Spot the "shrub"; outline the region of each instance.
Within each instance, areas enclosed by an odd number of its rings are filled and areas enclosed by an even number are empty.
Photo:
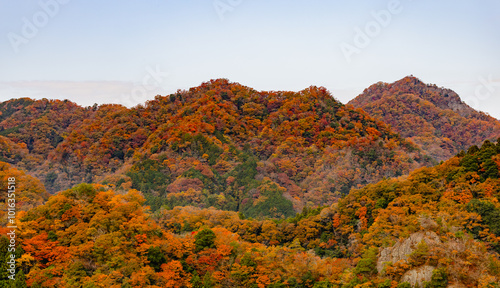
[[[216,236],[214,232],[210,229],[208,228],[204,228],[196,234],[195,239],[195,244],[196,248],[198,251],[202,250],[206,248],[214,248],[215,246],[214,239],[215,241]]]

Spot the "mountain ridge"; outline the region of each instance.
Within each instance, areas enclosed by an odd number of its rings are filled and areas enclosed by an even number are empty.
[[[500,137],[495,143],[485,140],[480,147],[474,145],[433,167],[420,148],[359,108],[354,109],[335,100],[326,89],[313,87],[297,92],[260,92],[224,79],[217,79],[175,94],[157,97],[150,102],[131,109],[113,104],[83,108],[68,102],[45,100],[38,102],[23,100],[0,104],[0,140],[1,154],[0,171],[3,187],[13,174],[16,178],[17,223],[15,256],[18,260],[16,285],[24,287],[78,287],[82,285],[109,287],[352,287],[406,288],[411,287],[497,287],[500,280]],[[11,231],[4,226],[0,227],[0,263],[8,263],[9,239],[3,235]],[[428,110],[431,103],[406,92],[397,96]],[[21,166],[45,180],[41,181],[17,168]],[[0,285],[9,281],[5,268],[0,277]],[[59,191],[50,197],[43,186]],[[7,208],[6,195],[0,198],[0,206]],[[73,114],[57,113],[67,107]]]
[[[454,91],[432,85],[425,84],[416,77],[408,76],[391,84],[380,82],[372,85],[355,98],[348,102],[348,105],[365,110],[370,115],[387,123],[403,137],[410,139],[415,142],[425,151],[437,160],[445,160],[459,152],[473,145],[477,145],[486,139],[494,141],[500,136],[500,121],[485,113],[475,110],[462,101]]]
[[[4,113],[0,127],[4,127],[3,135],[27,146],[30,155],[37,159],[36,166],[29,160],[19,162],[40,178],[51,192],[65,189],[82,182],[95,182],[139,189],[146,195],[147,203],[156,209],[162,205],[185,205],[190,203],[207,207],[211,205],[229,210],[242,209],[254,216],[268,214],[275,203],[286,203],[287,216],[293,214],[288,203],[293,203],[294,210],[299,211],[305,206],[315,206],[331,203],[354,187],[377,181],[382,178],[404,174],[431,161],[415,145],[401,138],[382,122],[374,120],[362,110],[349,108],[333,98],[325,88],[312,86],[298,92],[282,91],[260,91],[223,79],[216,79],[186,90],[165,96],[159,96],[143,105],[130,108],[111,104],[82,108],[70,102],[45,100],[31,102],[25,99],[0,104],[0,112]],[[71,116],[60,112],[64,107],[72,111]],[[18,109],[12,113],[11,106]]]
[[[287,203],[279,209],[291,215],[303,208],[331,204],[351,189],[389,177],[404,175],[417,168],[434,163],[427,153],[439,161],[472,141],[482,141],[485,134],[497,129],[489,121],[491,117],[476,111],[462,103],[454,91],[425,84],[414,77],[406,77],[391,84],[377,82],[346,106],[340,103],[323,87],[311,86],[298,92],[284,91],[261,91],[224,79],[217,79],[165,96],[158,96],[142,105],[129,108],[116,104],[107,104],[81,107],[71,101],[18,99],[0,103],[0,134],[2,146],[13,152],[3,153],[7,162],[29,172],[43,181],[47,190],[53,193],[83,182],[112,185],[118,189],[136,188],[146,194],[147,203],[155,210],[161,206],[196,205],[231,210],[243,210],[253,216],[286,215],[269,211],[278,203]],[[466,122],[470,135],[475,128],[487,128],[464,140],[448,121]],[[360,107],[352,108],[351,104],[364,106],[377,117],[377,112],[391,115],[391,119],[373,118]],[[398,135],[383,120],[397,128],[409,128]],[[461,115],[474,115],[472,121]]]

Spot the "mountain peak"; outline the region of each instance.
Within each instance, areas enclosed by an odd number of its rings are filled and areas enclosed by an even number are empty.
[[[415,85],[419,85],[420,84],[425,85],[425,83],[418,78],[412,75],[408,75],[410,76],[406,76],[401,79],[394,82],[394,84],[400,84],[411,83]]]
[[[458,94],[449,89],[440,88],[433,84],[426,84],[414,76],[407,76],[391,84],[380,82],[372,85],[349,103],[357,108],[361,108],[371,115],[380,119],[389,124],[404,137],[410,138],[436,159],[441,160],[449,158],[467,147],[480,144],[485,139],[496,139],[500,134],[500,122],[496,119],[473,109],[461,100]]]

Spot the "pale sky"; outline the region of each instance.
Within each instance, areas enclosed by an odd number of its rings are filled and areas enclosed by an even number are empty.
[[[467,104],[500,119],[500,1],[414,0],[353,1],[233,0],[146,0],[142,1],[52,0],[28,1],[0,0],[0,101],[21,97],[67,99],[86,106],[96,103],[120,103],[130,107],[153,98],[158,94],[165,95],[217,78],[225,78],[259,90],[301,90],[311,85],[324,86],[344,104],[377,81],[392,82],[411,74],[428,83],[455,90]]]

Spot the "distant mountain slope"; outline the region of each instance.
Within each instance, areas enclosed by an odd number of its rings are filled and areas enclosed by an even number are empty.
[[[18,169],[7,163],[0,161],[0,189],[3,193],[0,194],[0,226],[7,226],[8,217],[7,219],[8,208],[15,208],[15,211],[25,211],[38,206],[44,203],[49,198],[50,194],[46,191],[44,186],[39,179],[26,174],[24,171]],[[14,181],[9,183],[9,179],[13,179],[14,177]],[[13,191],[12,194],[8,194],[8,190]]]
[[[391,84],[385,83],[378,83],[366,88],[364,92],[348,103],[357,108],[361,108],[372,116],[380,119],[389,124],[404,137],[410,139],[422,147],[429,155],[438,160],[446,160],[460,151],[466,149],[470,146],[481,144],[485,139],[496,140],[500,135],[500,121],[482,112],[478,112],[460,100],[459,96],[451,90],[425,84],[415,77],[406,77]]]
[[[81,182],[100,182],[122,189],[135,188],[145,193],[147,202],[155,210],[161,205],[173,206],[190,205],[240,211],[254,217],[263,216],[280,217],[293,215],[303,207],[330,204],[354,187],[378,181],[382,178],[401,175],[425,164],[429,159],[413,144],[402,139],[381,121],[376,121],[361,110],[349,108],[334,99],[326,89],[314,86],[298,92],[261,92],[225,79],[219,79],[167,96],[159,96],[143,105],[129,109],[119,105],[105,105],[83,108],[67,101],[58,101],[19,99],[0,104],[2,135],[27,148],[29,155],[38,159],[37,165],[26,165],[33,175],[43,179],[48,190],[52,192],[64,189]]]
[[[337,243],[345,243],[344,249],[352,251],[362,246],[367,251],[371,247],[384,247],[373,254],[378,258],[372,270],[401,282],[419,282],[420,287],[451,287],[434,285],[422,286],[422,280],[433,282],[440,278],[433,276],[439,273],[447,283],[460,286],[479,287],[498,286],[500,274],[497,264],[487,264],[498,260],[500,249],[500,172],[500,141],[493,143],[486,140],[480,148],[473,146],[435,167],[424,167],[411,172],[408,176],[391,179],[385,179],[375,184],[370,184],[360,189],[354,189],[338,203],[333,225],[342,232],[336,234]],[[358,267],[365,262],[359,261]],[[421,273],[421,280],[416,276]]]
[[[180,207],[170,210],[163,209],[155,215],[159,224],[165,229],[180,234],[196,227],[223,227],[236,234],[246,241],[262,243],[271,246],[299,247],[313,250],[324,259],[332,258],[353,260],[353,269],[338,283],[343,283],[342,287],[395,287],[399,283],[408,282],[413,285],[402,285],[397,287],[421,287],[496,287],[500,278],[500,202],[500,140],[496,144],[486,140],[481,147],[473,146],[435,167],[423,167],[401,177],[388,179],[353,190],[345,197],[329,207],[306,209],[295,217],[280,221],[241,219],[237,213],[189,207]]]
[[[268,219],[246,219],[239,213],[211,208],[183,207],[164,209],[152,214],[143,206],[144,198],[134,189],[119,193],[101,184],[83,184],[51,196],[47,203],[19,214],[18,250],[22,265],[17,277],[25,276],[29,287],[79,287],[83,284],[106,287],[283,287],[319,288],[324,287],[497,287],[500,282],[500,172],[500,143],[485,141],[479,149],[476,145],[439,165],[418,169],[403,177],[388,179],[353,190],[338,202],[328,207],[306,209],[295,217],[276,221]],[[5,261],[7,255],[8,238],[0,236],[0,258]],[[0,284],[11,281],[4,277]]]
[[[79,126],[85,117],[89,116],[88,110],[70,101],[50,100],[44,99],[36,101],[28,98],[21,98],[0,102],[0,135],[9,138],[0,140],[3,160],[8,162],[30,170],[43,163],[51,151],[60,143],[73,127]],[[14,152],[24,154],[29,151],[29,158],[17,156],[13,158],[8,155]],[[24,149],[28,151],[20,151]]]
[[[93,181],[101,184],[81,184],[48,197],[42,182],[7,163],[0,162],[0,189],[7,190],[8,177],[16,177],[16,207],[20,210],[16,217],[16,257],[19,261],[16,279],[32,287],[79,287],[83,285],[154,287],[496,287],[500,281],[500,142],[484,141],[481,147],[473,146],[438,165],[419,168],[406,175],[407,171],[427,163],[420,149],[362,110],[342,105],[323,88],[311,87],[299,92],[261,92],[221,78],[165,97],[159,96],[145,105],[129,109],[119,105],[80,108],[70,103],[28,101],[2,118],[5,125],[18,119],[0,139],[1,158],[45,177],[45,183],[53,188],[67,186],[79,181]],[[0,236],[0,261],[7,262],[9,238]],[[72,116],[56,112],[59,105],[73,107]],[[64,138],[53,145],[43,145],[54,133]],[[346,196],[336,201],[345,189],[370,182],[359,189],[351,189]],[[6,211],[7,196],[6,192],[0,198],[1,211]],[[153,213],[143,203],[163,207]],[[35,144],[31,148],[24,142],[32,138]],[[11,280],[1,276],[0,286]],[[11,231],[1,224],[2,235]],[[303,206],[302,212],[289,218]],[[60,121],[73,117],[73,122]],[[307,207],[330,204],[312,209]]]

